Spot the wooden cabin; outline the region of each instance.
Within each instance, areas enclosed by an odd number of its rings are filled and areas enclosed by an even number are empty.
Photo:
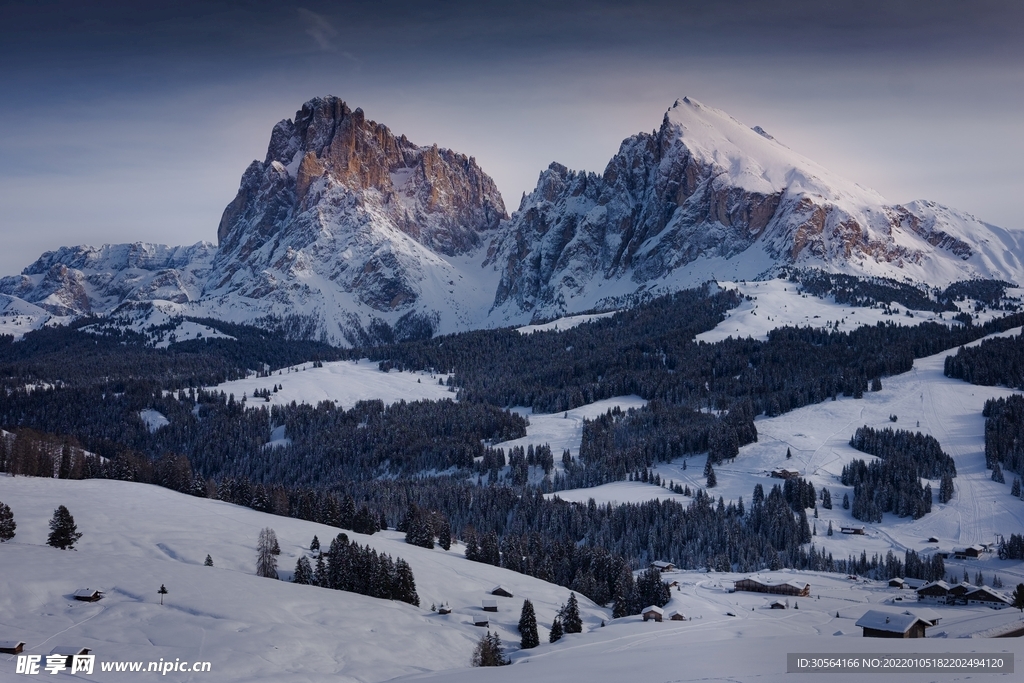
[[[481,617],[474,618],[474,626],[480,627],[489,628],[489,620]]]
[[[994,609],[1000,609],[1011,606],[1011,601],[1006,597],[987,586],[981,586],[970,592],[965,595],[965,599],[968,605],[982,605],[990,607]]]
[[[953,553],[955,559],[978,559],[985,550],[985,546],[977,544],[964,548],[954,549]]]
[[[662,608],[654,605],[651,605],[643,610],[642,613],[643,621],[653,620],[657,622],[662,622],[663,620],[664,612]]]
[[[25,645],[24,641],[4,640],[0,642],[0,653],[13,655],[22,653]]]
[[[809,584],[794,581],[778,582],[766,581],[748,577],[735,581],[734,585],[736,590],[742,591],[799,596],[809,596]]]
[[[666,572],[675,571],[676,568],[674,564],[669,562],[663,561],[655,561],[650,563],[650,567],[657,569],[661,572]]]
[[[912,614],[898,614],[876,610],[869,610],[856,622],[856,626],[863,628],[863,637],[888,638],[924,638],[926,629],[930,626],[928,622]]]
[[[770,603],[770,609],[787,609],[787,605],[783,602],[777,600]]]
[[[451,608],[445,606],[441,606],[443,607],[438,608],[438,614],[441,615],[446,615],[451,613]]]
[[[484,599],[482,602],[482,607],[484,611],[491,612],[498,612],[498,605],[496,600],[490,599]]]
[[[490,593],[492,595],[510,598],[514,597],[512,592],[506,588],[501,585],[498,585],[491,590]]]
[[[900,578],[891,578],[888,583],[889,587],[902,589],[907,588],[907,584],[905,583],[904,579]]]
[[[771,472],[771,477],[775,478],[786,479],[794,479],[799,478],[800,472],[796,470],[784,469],[776,469]]]
[[[93,602],[100,600],[103,596],[103,591],[87,588],[77,590],[73,595],[73,598],[78,601]]]
[[[962,581],[961,583],[951,587],[947,594],[947,604],[966,604],[966,595],[975,589],[973,585]]]
[[[865,528],[863,527],[859,527],[845,526],[840,528],[841,534],[856,535],[866,535]]]
[[[71,669],[75,655],[76,656],[90,654],[91,650],[89,648],[69,646],[64,645],[55,647],[49,653],[50,656],[57,655],[62,655],[66,657],[65,666]]]
[[[687,621],[685,615],[678,611],[671,611],[668,616],[669,620],[674,621]]]
[[[944,581],[940,580],[927,583],[916,591],[920,601],[940,602],[945,603],[949,594],[950,586]]]

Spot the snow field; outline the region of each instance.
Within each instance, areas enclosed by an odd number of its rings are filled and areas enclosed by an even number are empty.
[[[238,401],[244,395],[248,397],[248,405],[255,408],[264,405],[286,405],[294,402],[315,405],[322,401],[331,401],[348,410],[359,401],[379,399],[388,405],[401,400],[410,401],[455,399],[455,394],[438,382],[447,380],[448,375],[423,372],[381,372],[376,362],[364,359],[357,361],[343,361],[325,362],[320,368],[308,363],[281,369],[266,377],[253,376],[220,384],[208,389],[234,395]],[[271,394],[269,403],[252,395],[256,390],[271,389],[277,384],[281,385],[281,390]]]
[[[149,485],[103,480],[72,481],[2,476],[0,480],[0,500],[12,507],[18,527],[15,538],[0,548],[0,639],[25,640],[27,652],[47,654],[56,644],[79,644],[92,649],[100,661],[200,660],[212,662],[212,673],[165,680],[248,681],[297,681],[326,680],[374,682],[418,672],[468,666],[472,649],[485,630],[471,625],[474,617],[486,614],[510,652],[518,648],[517,625],[524,597],[534,601],[542,642],[560,605],[568,599],[570,590],[503,569],[466,560],[462,546],[430,550],[407,545],[402,534],[393,531],[367,536],[346,532],[349,538],[410,562],[415,576],[421,607],[348,593],[255,577],[256,537],[265,525],[275,529],[282,548],[278,572],[287,579],[315,533],[325,547],[340,530],[300,520],[266,514],[217,501],[196,498]],[[83,535],[76,551],[60,551],[45,545],[50,516],[59,504],[67,505]],[[595,629],[610,613],[578,595],[586,631]],[[483,613],[481,602],[499,582],[513,592],[515,598],[498,598],[498,614]],[[85,586],[106,591],[106,598],[96,603],[74,602],[70,595]],[[14,657],[0,654],[0,681],[14,675]],[[97,668],[93,681],[128,680],[126,674],[100,673]],[[454,611],[443,617],[428,608],[447,602]],[[162,607],[156,591],[162,583],[169,592]],[[213,557],[215,567],[202,566],[207,552]]]

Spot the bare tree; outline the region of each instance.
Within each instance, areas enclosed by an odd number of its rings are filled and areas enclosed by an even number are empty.
[[[277,566],[277,557],[273,550],[279,547],[276,535],[273,529],[268,527],[261,530],[258,541],[257,552],[257,562],[256,575],[263,577],[278,579]]]

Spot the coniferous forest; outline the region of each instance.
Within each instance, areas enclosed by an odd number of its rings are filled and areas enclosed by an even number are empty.
[[[927,323],[914,327],[884,324],[847,331],[787,327],[773,330],[766,340],[729,339],[712,344],[695,341],[741,301],[738,293],[708,286],[667,296],[573,329],[523,335],[513,330],[487,330],[346,351],[272,332],[207,320],[201,322],[231,337],[188,341],[157,349],[153,336],[127,332],[108,321],[84,320],[69,328],[49,328],[29,333],[22,341],[0,340],[0,425],[13,435],[0,440],[0,471],[36,476],[103,477],[141,481],[365,533],[400,526],[417,545],[462,538],[471,558],[551,580],[602,603],[613,601],[633,610],[656,602],[654,590],[629,573],[658,558],[684,567],[747,571],[784,567],[941,579],[941,562],[915,555],[835,558],[816,550],[807,518],[817,495],[807,481],[753,490],[748,500],[726,501],[697,489],[686,506],[673,500],[618,505],[572,504],[544,496],[559,490],[647,476],[650,466],[682,456],[707,453],[708,467],[739,456],[739,447],[758,440],[754,417],[778,415],[806,405],[877,390],[883,378],[909,370],[915,360],[1024,323],[1020,314],[975,326],[966,315],[950,325]],[[393,368],[443,372],[456,401],[395,403],[364,401],[347,410],[333,404],[262,406],[289,364],[370,357],[384,370]],[[885,512],[918,517],[930,509],[931,495],[919,478],[952,478],[956,470],[934,440],[904,432],[858,430],[853,445],[880,458],[876,464],[853,463],[843,480],[855,486],[854,515],[872,521]],[[488,445],[525,435],[526,420],[506,408],[520,404],[541,412],[561,412],[604,398],[635,393],[650,402],[643,410],[613,411],[585,424],[579,457],[542,448],[503,452]],[[911,291],[896,283],[804,276],[796,278],[799,286],[865,306],[896,299],[923,308],[922,297],[944,312],[956,298],[989,288],[998,303],[1001,284],[969,283],[943,293]],[[258,396],[229,396],[202,388],[255,372],[268,382]],[[161,412],[170,423],[153,431],[139,415],[147,409]],[[993,458],[1015,472],[1021,463],[1004,446]],[[288,437],[269,445],[277,427]]]

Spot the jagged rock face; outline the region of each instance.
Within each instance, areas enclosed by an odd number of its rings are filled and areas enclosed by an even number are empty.
[[[160,300],[183,304],[198,299],[209,271],[215,247],[207,242],[186,247],[169,247],[138,242],[130,244],[108,245],[98,248],[86,246],[66,247],[44,254],[19,275],[0,279],[0,293],[12,295],[36,305],[57,316],[71,316],[110,312],[122,303]]]
[[[624,141],[601,175],[573,172],[555,163],[542,173],[536,189],[525,199],[487,255],[503,272],[494,300],[495,309],[530,311],[541,318],[608,304],[639,290],[691,285],[715,276],[754,278],[775,266],[803,265],[853,273],[922,276],[939,260],[942,278],[988,276],[1005,272],[1004,264],[976,256],[977,248],[941,227],[962,219],[886,203],[877,194],[839,178],[788,149],[760,128],[750,129],[722,113],[685,98],[667,112],[658,132],[638,134]],[[957,267],[944,262],[950,258],[972,263]]]
[[[337,97],[309,100],[293,119],[275,125],[265,161],[252,163],[243,176],[238,194],[225,211],[218,230],[220,249],[206,294],[216,297],[242,296],[251,299],[268,299],[280,309],[289,305],[300,311],[321,308],[342,292],[370,311],[352,309],[352,313],[366,323],[375,313],[406,313],[422,307],[424,316],[437,302],[421,302],[425,272],[439,266],[446,280],[454,277],[442,262],[477,249],[506,216],[502,199],[493,181],[478,167],[474,159],[443,148],[414,146],[405,136],[396,136],[385,126],[366,119],[360,109],[353,111]],[[325,286],[336,291],[325,295]],[[329,337],[339,330],[325,330]]]

